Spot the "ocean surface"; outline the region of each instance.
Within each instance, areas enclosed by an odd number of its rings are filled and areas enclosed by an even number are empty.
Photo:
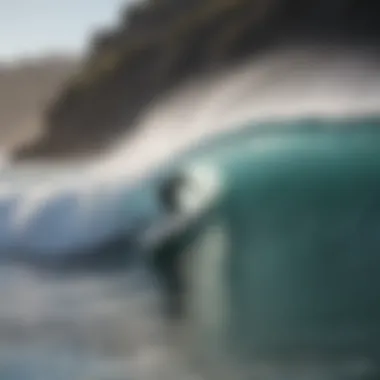
[[[10,156],[4,153],[0,162],[0,380],[161,380],[195,378],[172,347],[172,326],[163,318],[160,289],[152,276],[137,260],[116,270],[62,272],[45,268],[41,263],[47,260],[51,262],[82,254],[91,256],[102,245],[118,237],[137,236],[135,232],[160,219],[160,211],[155,200],[153,182],[144,179],[152,169],[170,161],[176,153],[222,130],[227,130],[245,121],[271,118],[284,119],[297,115],[332,117],[342,115],[377,112],[380,108],[380,93],[379,60],[371,49],[357,51],[317,47],[313,49],[290,48],[273,52],[253,62],[247,61],[227,73],[223,72],[189,83],[150,109],[141,119],[135,135],[120,140],[119,144],[93,162],[58,164],[51,163],[13,164]],[[118,255],[122,258],[138,257],[132,245],[125,244]]]
[[[70,165],[66,167],[24,166],[3,166],[0,172],[0,301],[0,379],[5,380],[54,380],[97,379],[101,380],[149,378],[170,379],[169,372],[163,373],[167,352],[165,326],[160,317],[160,297],[158,287],[142,266],[133,263],[117,270],[83,271],[61,273],[58,266],[53,269],[40,265],[47,261],[58,261],[85,251],[91,256],[98,245],[118,234],[128,233],[144,214],[144,205],[139,204],[128,186],[92,186],[92,190],[81,184],[86,167]],[[127,258],[136,253],[127,248],[119,253]]]

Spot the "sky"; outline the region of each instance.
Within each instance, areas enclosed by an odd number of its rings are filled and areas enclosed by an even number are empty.
[[[120,10],[129,0],[0,0],[0,61],[7,61],[26,57],[43,55],[51,53],[67,52],[76,54],[80,54],[85,49],[88,39],[98,27],[116,24]]]

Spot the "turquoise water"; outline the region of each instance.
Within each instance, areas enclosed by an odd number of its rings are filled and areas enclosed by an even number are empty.
[[[162,316],[161,294],[152,276],[139,266],[120,267],[115,271],[64,273],[54,272],[25,264],[41,259],[58,260],[85,252],[90,256],[101,246],[107,256],[114,246],[102,245],[117,238],[131,237],[136,240],[145,227],[160,219],[160,211],[156,202],[154,190],[157,178],[151,177],[136,184],[122,180],[94,182],[87,180],[87,167],[73,164],[59,167],[45,166],[3,167],[0,171],[0,313],[0,380],[119,380],[123,379],[170,380],[185,379],[189,372],[177,362],[176,352],[171,349],[171,327]],[[231,143],[232,137],[237,142],[251,136],[247,129],[247,134],[223,137],[215,141],[215,146]],[[131,246],[122,244],[120,254],[127,258],[137,253]],[[207,146],[198,146],[197,155],[207,154]],[[185,156],[190,157],[195,153],[190,149]],[[22,257],[20,261],[14,262],[16,256]],[[165,174],[166,168],[159,174]]]

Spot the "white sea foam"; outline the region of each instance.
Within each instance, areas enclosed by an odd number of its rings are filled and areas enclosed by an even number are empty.
[[[372,49],[360,49],[328,48],[319,46],[312,49],[295,47],[276,50],[254,61],[249,60],[226,72],[220,72],[194,81],[177,89],[170,95],[153,105],[140,119],[135,134],[119,139],[120,143],[98,158],[95,162],[55,169],[52,165],[25,169],[13,168],[7,164],[6,154],[0,162],[0,249],[13,244],[26,248],[58,252],[107,238],[134,219],[138,213],[132,202],[128,202],[128,188],[135,180],[148,172],[151,168],[172,158],[175,153],[207,137],[224,130],[228,130],[248,120],[259,120],[269,118],[286,118],[297,115],[319,115],[330,116],[377,112],[380,108],[380,62]]]
[[[13,248],[48,254],[67,253],[89,244],[96,244],[107,239],[114,233],[130,227],[141,213],[148,213],[153,205],[137,203],[136,194],[131,198],[128,186],[152,167],[172,157],[174,153],[205,137],[230,128],[248,119],[317,114],[334,116],[378,111],[380,107],[380,87],[379,62],[371,52],[337,51],[319,48],[314,50],[288,49],[271,53],[254,62],[248,61],[233,70],[204,78],[178,89],[169,97],[160,101],[142,117],[135,135],[121,140],[120,144],[91,164],[70,164],[64,167],[52,165],[17,166],[7,163],[7,153],[0,160],[0,254]],[[139,274],[125,276],[61,278],[45,277],[40,273],[20,268],[0,266],[0,376],[2,380],[45,378],[62,380],[90,378],[102,380],[121,379],[145,380],[198,378],[186,374],[170,352],[170,345],[166,340],[165,325],[160,317],[157,303],[160,299],[158,289]],[[136,288],[136,279],[143,280],[141,289]]]

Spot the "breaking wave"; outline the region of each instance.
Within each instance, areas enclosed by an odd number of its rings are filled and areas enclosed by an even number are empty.
[[[380,93],[379,60],[375,50],[371,48],[354,49],[320,46],[305,48],[295,46],[277,50],[252,61],[243,62],[232,70],[218,73],[194,80],[152,106],[141,119],[134,135],[121,140],[120,144],[92,163],[72,163],[62,167],[52,164],[16,167],[9,163],[7,154],[0,159],[0,251],[12,249],[55,255],[93,246],[114,236],[131,230],[136,222],[149,218],[157,212],[149,186],[141,182],[137,190],[132,186],[152,169],[162,163],[170,161],[174,154],[218,132],[230,129],[248,120],[257,120],[269,118],[287,118],[297,115],[319,115],[330,116],[377,112],[380,108]]]
[[[373,49],[353,50],[317,47],[312,49],[289,48],[273,52],[252,61],[243,62],[233,70],[213,74],[190,83],[154,105],[141,119],[135,135],[121,140],[120,144],[94,162],[69,163],[64,165],[52,164],[14,165],[5,152],[0,160],[0,258],[19,254],[52,258],[74,255],[84,251],[90,254],[105,242],[124,236],[135,236],[136,226],[143,226],[159,217],[159,209],[154,197],[154,183],[149,176],[150,172],[165,162],[171,162],[175,154],[218,132],[228,130],[248,120],[255,120],[320,115],[325,117],[376,112],[380,109],[380,90],[379,61]],[[187,378],[174,371],[173,353],[168,356],[164,325],[159,317],[159,291],[141,272],[133,275],[51,277],[38,271],[4,265],[0,269],[0,378],[6,380],[46,379],[61,380],[90,378],[99,380],[134,379],[172,379]],[[164,368],[173,370],[170,376]]]

